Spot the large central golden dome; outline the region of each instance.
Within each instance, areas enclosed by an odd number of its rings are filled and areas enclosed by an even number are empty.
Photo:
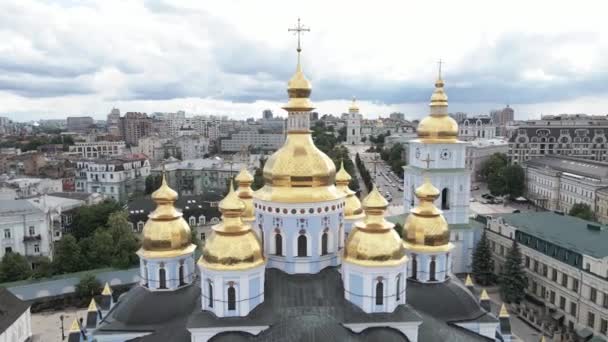
[[[349,235],[347,240],[343,258],[344,261],[364,266],[395,266],[404,263],[407,259],[402,241],[397,233],[393,228],[395,225],[385,220],[384,215],[388,203],[378,191],[375,186],[371,193],[362,201],[366,216],[364,220],[355,223],[352,231]]]
[[[430,109],[430,115],[421,120],[417,128],[418,137],[425,143],[452,143],[458,141],[458,135],[459,131],[457,122],[449,116],[447,111],[448,105],[448,99],[443,87],[444,87],[444,81],[439,77],[435,84],[435,90],[431,96]]]
[[[430,183],[428,177],[425,177],[424,183],[416,189],[415,194],[419,200],[418,206],[410,210],[410,214],[406,218],[403,229],[403,238],[405,241],[406,248],[414,250],[418,249],[425,250],[446,250],[451,248],[448,224],[443,215],[441,210],[437,209],[433,202],[437,199],[440,194],[439,190]]]
[[[286,140],[283,146],[268,158],[263,171],[265,183],[264,187],[254,193],[254,197],[260,200],[291,203],[305,203],[334,200],[342,198],[346,195],[335,188],[334,184],[336,169],[332,160],[314,145],[309,127],[310,110],[313,109],[309,99],[311,88],[310,83],[305,77],[302,71],[298,51],[298,62],[295,74],[289,82],[288,87],[289,102],[283,108],[288,111],[288,128]]]
[[[163,172],[161,187],[155,191],[151,196],[157,205],[156,209],[150,214],[142,232],[143,242],[138,254],[145,257],[152,258],[170,257],[188,254],[193,252],[196,247],[191,241],[191,230],[188,224],[183,218],[181,212],[174,207],[174,203],[178,196],[176,192],[168,186]]]

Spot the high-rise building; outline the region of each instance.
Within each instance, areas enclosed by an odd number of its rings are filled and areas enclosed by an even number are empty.
[[[76,132],[83,133],[87,131],[93,124],[94,126],[94,121],[92,117],[87,116],[85,117],[67,117],[67,130],[71,132]]]
[[[507,126],[510,122],[514,121],[514,111],[508,104],[504,109],[500,110],[495,110],[491,111],[490,116],[492,120],[497,127],[497,136],[507,136]]]
[[[133,112],[127,112],[124,117],[121,118],[121,136],[123,136],[125,141],[128,145],[137,145],[140,138],[147,136],[151,134],[153,125],[152,123],[152,119],[148,117],[145,113]]]
[[[394,112],[389,115],[389,117],[390,119],[395,120],[399,120],[403,121],[405,120],[405,116],[404,113],[396,112]]]
[[[267,109],[263,111],[263,119],[272,119],[273,117],[273,112],[269,109]]]
[[[120,129],[121,121],[120,110],[117,108],[113,108],[109,114],[107,115],[107,119],[106,123],[107,127],[107,130],[110,135],[116,136],[120,136]]]

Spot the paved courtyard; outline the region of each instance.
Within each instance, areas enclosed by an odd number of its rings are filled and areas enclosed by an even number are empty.
[[[42,342],[61,341],[61,326],[60,315],[64,315],[64,330],[67,337],[68,332],[75,317],[86,319],[86,308],[79,309],[73,308],[62,311],[57,311],[36,313],[31,315],[32,325],[32,331],[33,335],[32,342]]]

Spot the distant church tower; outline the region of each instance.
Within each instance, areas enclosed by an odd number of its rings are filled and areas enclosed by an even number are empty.
[[[434,162],[429,166],[428,173],[429,180],[440,190],[440,195],[435,203],[443,212],[448,224],[468,224],[468,213],[470,193],[470,177],[465,165],[467,143],[458,140],[458,126],[455,120],[448,116],[448,98],[444,91],[444,82],[441,77],[441,68],[435,86],[435,90],[432,95],[430,106],[430,116],[425,117],[419,124],[417,130],[418,138],[409,142],[409,159],[404,171],[404,204],[406,212],[410,212],[418,203],[415,193],[416,187],[423,183],[424,178],[423,173],[427,166],[426,158]]]
[[[352,103],[349,109],[347,120],[347,143],[353,145],[360,144],[362,139],[361,134],[361,122],[362,116],[359,112],[359,108],[356,103],[356,99],[353,97]]]
[[[149,216],[142,233],[143,239],[142,246],[137,253],[140,258],[140,284],[151,291],[167,291],[174,290],[193,283],[195,276],[194,253],[197,246],[191,243],[191,232],[189,224],[183,218],[181,212],[173,206],[179,195],[168,185],[163,171],[161,186],[151,196],[157,207]]]

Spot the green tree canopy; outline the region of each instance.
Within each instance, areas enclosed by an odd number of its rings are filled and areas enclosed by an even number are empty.
[[[496,173],[500,170],[507,166],[508,162],[508,157],[503,153],[494,153],[490,158],[483,163],[480,171],[483,178],[487,180],[490,175]]]
[[[18,253],[13,252],[9,252],[4,255],[0,264],[0,282],[5,282],[16,281],[26,279],[31,276],[32,272],[30,265],[27,259],[22,255]]]
[[[145,194],[150,194],[160,187],[162,180],[162,176],[160,175],[155,175],[151,174],[146,177],[145,182]]]
[[[473,276],[476,282],[484,286],[486,286],[492,283],[494,277],[493,272],[492,256],[491,254],[490,245],[485,230],[482,235],[473,252],[472,269]]]
[[[136,264],[138,261],[138,257],[135,253],[139,248],[139,242],[129,224],[127,214],[125,211],[118,211],[111,214],[107,224],[114,246],[113,252],[111,255],[111,264],[113,267],[126,268]]]
[[[98,228],[94,234],[93,238],[93,242],[91,248],[91,252],[89,256],[89,262],[91,265],[91,267],[107,267],[112,264],[112,260],[116,246],[113,240],[112,235],[108,230],[102,228]]]
[[[509,195],[513,199],[521,196],[524,194],[525,184],[525,173],[522,167],[518,164],[513,164],[504,168],[503,172],[504,184],[504,193]]]
[[[102,288],[101,284],[93,274],[87,273],[81,277],[80,281],[75,287],[75,291],[78,296],[82,298],[88,298],[92,297],[101,293]]]
[[[513,244],[506,256],[506,260],[502,272],[499,277],[500,281],[500,291],[502,299],[507,303],[519,303],[525,298],[525,290],[527,286],[527,278],[526,278],[522,263],[522,255],[517,240],[513,240]]]
[[[70,234],[64,235],[60,241],[56,242],[53,264],[53,269],[58,273],[70,273],[79,271],[83,269],[83,260],[80,248],[75,238]]]
[[[588,204],[582,203],[575,203],[571,208],[568,214],[572,216],[578,217],[585,220],[595,221],[595,215],[591,208]]]
[[[110,214],[121,209],[120,205],[116,202],[112,200],[106,200],[98,204],[87,206],[85,206],[78,208],[70,228],[73,235],[76,239],[81,239],[92,235],[97,227],[104,226]]]
[[[52,264],[49,258],[47,257],[39,256],[41,257],[37,257],[35,261],[37,266],[33,272],[32,277],[37,279],[40,278],[44,278],[49,277],[53,275],[53,271]]]

